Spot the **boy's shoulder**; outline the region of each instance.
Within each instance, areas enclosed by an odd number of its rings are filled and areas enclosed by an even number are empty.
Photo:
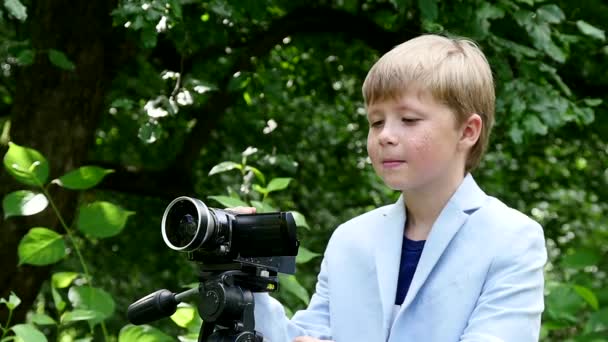
[[[353,240],[353,239],[365,241],[372,237],[371,234],[378,234],[378,225],[381,224],[380,219],[384,217],[389,217],[394,214],[396,203],[391,204],[376,208],[361,214],[350,219],[339,225],[332,234],[331,240]]]
[[[522,212],[509,206],[498,198],[484,194],[485,198],[482,205],[474,211],[467,211],[468,218],[464,224],[467,230],[471,230],[477,233],[483,232],[498,239],[502,237],[506,239],[520,235],[524,232],[543,235],[541,224]],[[332,240],[363,241],[373,239],[375,235],[381,233],[380,228],[383,219],[394,220],[404,220],[403,211],[398,208],[404,204],[401,199],[395,203],[383,206],[369,211],[350,219],[337,227],[332,236]]]
[[[495,236],[503,236],[505,237],[518,235],[525,231],[533,231],[542,235],[542,228],[540,224],[532,218],[524,213],[516,209],[509,206],[496,197],[488,196],[484,205],[470,215],[467,222],[474,230],[483,230]]]

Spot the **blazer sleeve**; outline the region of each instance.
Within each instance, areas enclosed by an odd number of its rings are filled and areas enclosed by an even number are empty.
[[[544,309],[544,282],[543,269],[547,259],[547,255],[542,227],[528,218],[528,224],[523,225],[503,241],[501,251],[493,260],[480,296],[468,322],[460,341],[465,342],[537,342],[539,338],[541,315]]]
[[[264,337],[264,341],[277,342],[291,342],[296,336],[311,336],[320,339],[331,339],[331,332],[329,315],[329,298],[327,268],[327,261],[324,259],[321,265],[321,269],[317,279],[316,290],[311,299],[307,309],[299,311],[289,320],[286,316],[282,304],[272,297],[267,293],[258,293],[254,294],[255,313],[255,320],[256,330],[262,333]]]

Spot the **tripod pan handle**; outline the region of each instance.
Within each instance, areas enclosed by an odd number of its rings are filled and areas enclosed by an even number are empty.
[[[127,314],[129,322],[136,325],[139,325],[151,322],[171,315],[176,312],[177,306],[179,302],[175,297],[175,294],[165,289],[161,289],[142,298],[129,306]]]

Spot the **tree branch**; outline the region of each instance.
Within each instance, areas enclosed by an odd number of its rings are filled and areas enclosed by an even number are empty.
[[[245,46],[237,40],[228,46],[235,47],[237,55],[234,65],[221,81],[217,90],[200,110],[200,116],[171,167],[161,172],[130,171],[123,167],[115,168],[116,172],[108,176],[100,186],[104,188],[145,195],[172,196],[191,192],[193,187],[192,172],[191,168],[201,149],[207,142],[211,132],[217,125],[226,109],[235,104],[240,94],[228,91],[227,86],[234,73],[253,70],[252,57],[260,58],[266,55],[287,36],[315,33],[326,39],[333,39],[332,33],[342,34],[348,39],[363,41],[372,48],[381,52],[387,51],[395,45],[417,35],[420,31],[417,21],[413,20],[408,27],[404,27],[394,32],[387,31],[366,17],[330,8],[302,8],[292,12],[272,23],[267,30],[258,33],[248,39]],[[184,64],[184,72],[188,72],[194,60],[218,57],[224,54],[224,46],[216,46],[204,50],[188,58]],[[169,54],[163,52],[163,61],[172,64],[179,60],[177,51],[173,49]],[[171,183],[162,180],[172,179]],[[166,52],[166,46],[162,49]]]

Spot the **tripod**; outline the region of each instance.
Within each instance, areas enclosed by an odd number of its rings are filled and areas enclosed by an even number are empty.
[[[147,323],[174,314],[177,308],[177,304],[198,294],[200,299],[198,304],[199,314],[203,321],[199,335],[198,342],[263,342],[263,337],[260,333],[255,331],[254,306],[253,292],[270,292],[277,289],[278,281],[276,274],[271,276],[268,271],[258,269],[253,273],[246,272],[239,270],[232,270],[220,272],[214,271],[201,273],[199,287],[177,294],[172,293],[167,290],[160,290],[150,294],[130,305],[128,309],[128,317],[130,322],[137,325]]]

